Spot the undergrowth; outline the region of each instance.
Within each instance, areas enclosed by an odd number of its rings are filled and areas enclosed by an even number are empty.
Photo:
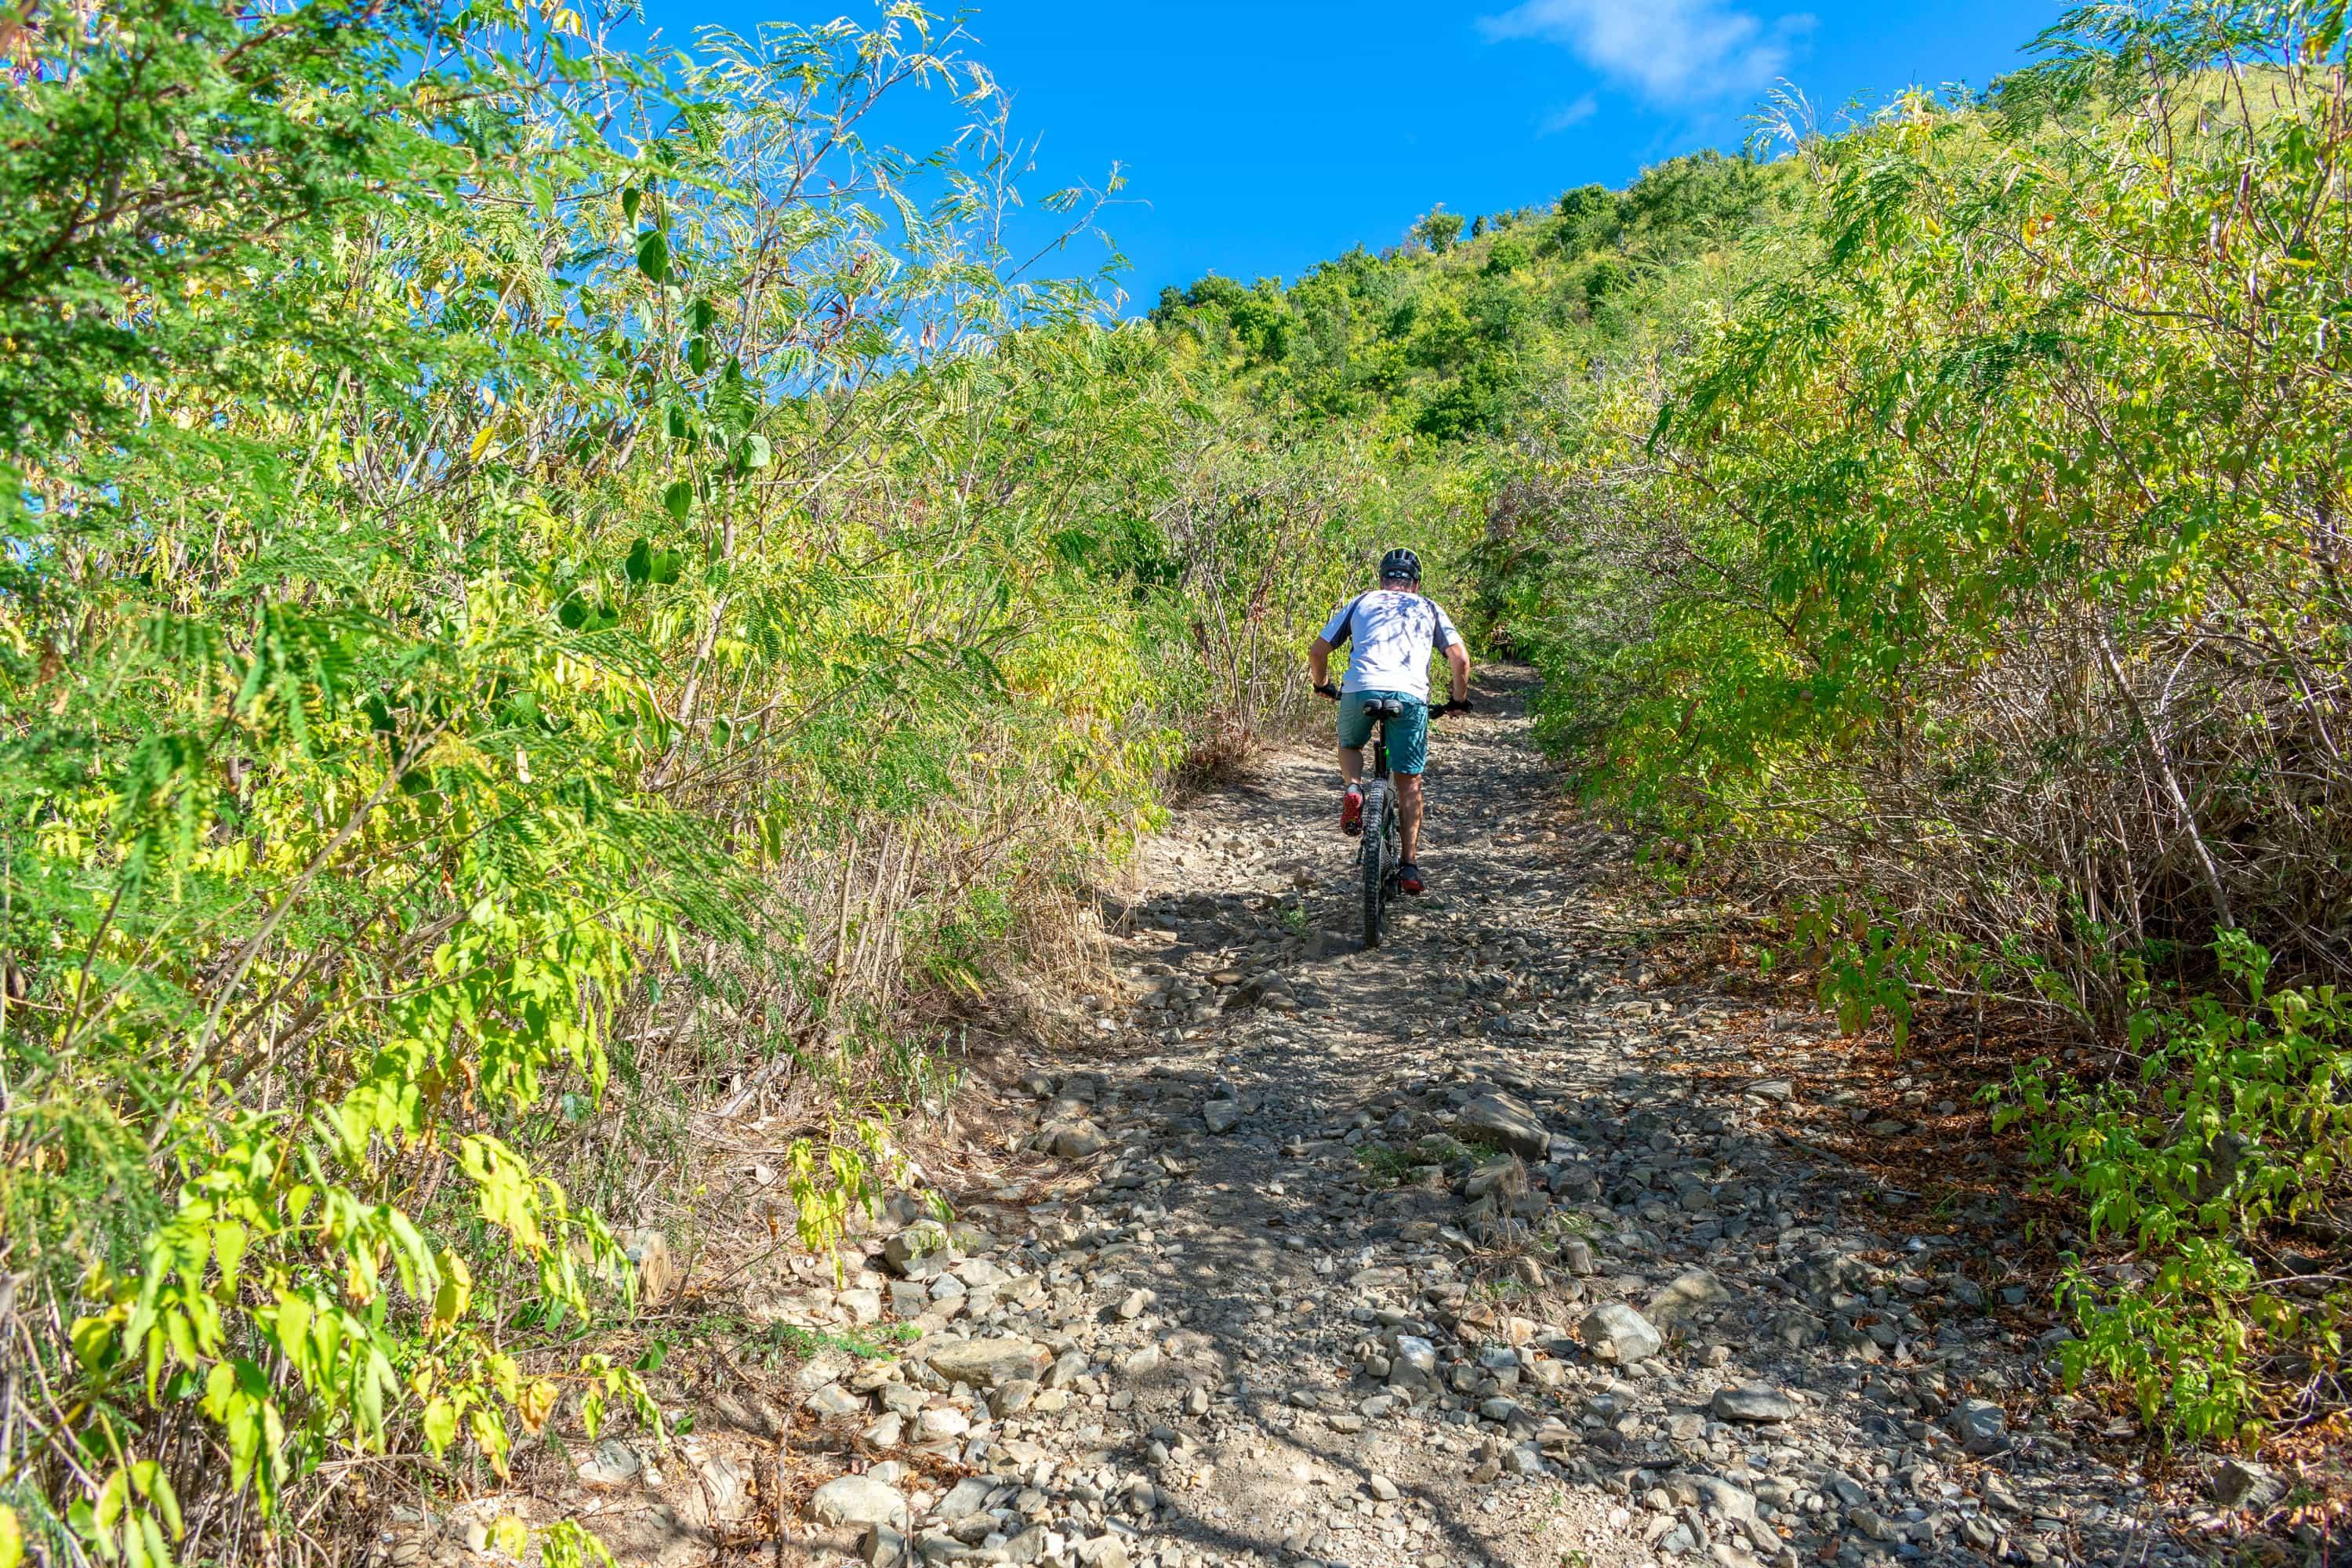
[[[2234,994],[2134,1009],[2123,1069],[2091,1082],[2042,1059],[2019,1069],[1995,1111],[1995,1126],[2021,1126],[2053,1188],[2081,1203],[2092,1235],[2129,1239],[2133,1257],[2102,1268],[2078,1259],[2065,1270],[2058,1299],[2080,1335],[2060,1348],[2070,1378],[2096,1373],[2128,1390],[2147,1422],[2190,1437],[2250,1438],[2324,1417],[2346,1407],[2344,1325],[2352,1310],[2352,1284],[2331,1260],[2342,1249],[2352,1141],[2352,1008],[2333,986],[2269,988],[2270,955],[2241,932],[2217,943],[2217,956]]]

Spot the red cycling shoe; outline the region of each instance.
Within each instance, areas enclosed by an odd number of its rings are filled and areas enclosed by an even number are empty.
[[[1417,866],[1408,862],[1399,867],[1398,884],[1403,893],[1417,896],[1425,892],[1425,883]]]
[[[1344,835],[1353,837],[1360,835],[1363,799],[1360,790],[1350,787],[1343,795],[1340,822],[1340,829]]]

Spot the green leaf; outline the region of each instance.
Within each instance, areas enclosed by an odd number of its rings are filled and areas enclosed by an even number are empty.
[[[625,223],[634,224],[636,220],[642,201],[642,193],[635,184],[624,186],[620,194],[620,203]]]
[[[237,1375],[234,1365],[226,1361],[215,1363],[207,1374],[205,1394],[202,1405],[206,1415],[216,1423],[225,1420],[236,1386]]]
[[[172,1568],[172,1560],[154,1515],[142,1510],[138,1515],[139,1539],[144,1549],[143,1557],[156,1568]],[[126,1542],[131,1538],[126,1533]]]
[[[101,1366],[115,1342],[116,1322],[111,1315],[93,1315],[77,1319],[69,1331],[69,1339],[77,1358],[87,1371],[95,1372]]]
[[[280,1303],[275,1325],[278,1342],[281,1351],[299,1368],[303,1364],[312,1318],[312,1307],[305,1298],[289,1295]]]
[[[662,499],[664,507],[675,520],[683,523],[689,517],[693,498],[693,489],[690,480],[680,479],[673,482],[664,490]]]
[[[617,625],[620,619],[619,612],[609,605],[595,605],[576,594],[570,596],[558,607],[558,620],[566,629],[585,633],[595,633]]]
[[[436,1397],[427,1405],[422,1418],[423,1434],[429,1452],[436,1459],[442,1458],[457,1436],[459,1415],[455,1405],[447,1399]]]
[[[640,232],[636,239],[635,258],[640,271],[655,283],[667,283],[670,278],[670,253],[667,238],[659,230],[648,228]]]

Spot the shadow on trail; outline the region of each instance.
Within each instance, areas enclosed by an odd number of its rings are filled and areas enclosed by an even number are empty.
[[[1481,680],[1481,712],[1434,732],[1424,848],[1431,896],[1403,904],[1381,949],[1361,949],[1353,843],[1337,833],[1337,771],[1326,752],[1270,755],[1246,783],[1189,803],[1124,893],[1102,898],[1129,992],[1108,1001],[1101,1039],[1040,1109],[1040,1146],[1066,1117],[1084,1120],[1104,1144],[1029,1214],[1057,1232],[1048,1276],[1094,1306],[1053,1319],[1088,1361],[1077,1405],[1032,1435],[1089,1489],[1112,1470],[1144,1482],[1153,1508],[1102,1505],[1163,1568],[1246,1563],[1621,1564],[1678,1550],[1691,1561],[1781,1562],[1792,1549],[1838,1561],[1892,1549],[1845,1530],[1851,1504],[1929,1563],[1970,1560],[1958,1525],[1979,1503],[1950,1479],[1984,1468],[1957,1448],[1948,1414],[1969,1369],[2032,1360],[2031,1334],[1958,1304],[1963,1218],[2001,1222],[2002,1194],[1948,1215],[1786,1127],[1790,1101],[1816,1102],[1843,1127],[1852,1056],[1806,1016],[1656,975],[1597,876],[1622,847],[1566,806],[1557,776],[1527,742],[1525,673],[1503,669]],[[1660,1320],[1664,1352],[1621,1368],[1581,1343],[1580,1320],[1598,1302],[1631,1302]],[[1712,1396],[1735,1382],[1789,1391],[1787,1413],[1754,1425],[1720,1416]],[[1384,1377],[1412,1340],[1427,1342],[1433,1370],[1403,1403]],[[2150,1538],[2121,1528],[2076,1553],[2087,1561]],[[1889,1113],[1854,1100],[1853,1126]]]

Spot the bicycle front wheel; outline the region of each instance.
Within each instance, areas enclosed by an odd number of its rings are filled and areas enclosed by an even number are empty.
[[[1364,947],[1371,950],[1381,944],[1391,853],[1388,816],[1391,808],[1385,785],[1376,780],[1366,789],[1363,811],[1361,849]]]

